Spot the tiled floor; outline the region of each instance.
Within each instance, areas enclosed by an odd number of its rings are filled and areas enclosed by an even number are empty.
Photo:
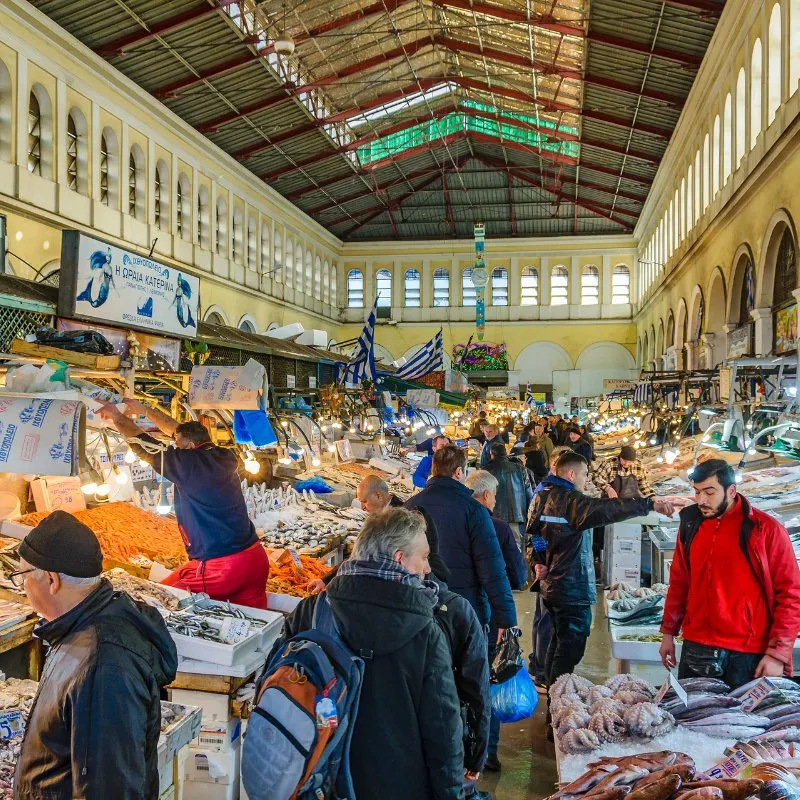
[[[499,755],[503,768],[500,774],[486,774],[479,783],[479,788],[490,792],[496,800],[538,800],[552,794],[557,777],[553,744],[546,740],[545,726],[546,706],[545,696],[540,694],[537,710],[532,719],[502,726]],[[577,671],[594,682],[601,682],[616,673],[616,664],[611,654],[609,633],[601,602],[594,609],[592,631],[584,658]],[[529,592],[515,592],[519,624],[524,632],[523,647],[526,654],[530,651],[530,638],[535,596]],[[633,671],[654,682],[661,683],[664,672],[655,667],[634,667]]]

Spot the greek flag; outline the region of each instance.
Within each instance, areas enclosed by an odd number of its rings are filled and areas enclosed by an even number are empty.
[[[651,400],[652,390],[650,384],[646,382],[638,382],[634,391],[634,401],[638,404],[645,404]]]
[[[395,377],[408,381],[418,380],[428,374],[443,367],[443,353],[442,328],[438,333],[413,356],[395,373]]]
[[[376,375],[374,355],[374,337],[376,318],[377,297],[364,326],[353,355],[346,365],[337,365],[337,383],[360,384],[364,379],[375,380]]]
[[[528,406],[532,408],[536,403],[532,392],[531,391],[530,384],[528,384],[527,387],[525,401]]]

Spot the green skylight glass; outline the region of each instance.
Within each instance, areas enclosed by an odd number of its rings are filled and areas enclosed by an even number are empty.
[[[576,141],[561,141],[547,137],[560,132],[575,136],[579,133],[575,127],[561,124],[514,112],[500,111],[494,107],[466,99],[461,104],[479,113],[475,115],[454,111],[440,119],[427,121],[390,135],[375,140],[357,149],[357,155],[361,163],[365,164],[391,157],[415,147],[461,132],[471,131],[511,141],[574,158],[578,157],[580,144]],[[503,122],[491,117],[502,113]],[[479,112],[485,112],[488,116],[481,116]],[[512,119],[522,124],[515,124]]]

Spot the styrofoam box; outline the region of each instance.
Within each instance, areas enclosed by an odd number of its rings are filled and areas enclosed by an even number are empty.
[[[621,539],[615,538],[612,547],[613,560],[616,560],[618,555],[631,554],[636,554],[638,557],[641,553],[641,540],[625,539]]]
[[[237,718],[233,718],[226,722],[210,722],[202,724],[199,736],[192,741],[192,746],[206,750],[219,751],[228,751],[240,741],[241,733],[241,721]]]
[[[185,763],[189,753],[189,748],[186,744],[175,753],[172,760],[159,771],[160,782],[159,787],[159,800],[163,797],[172,800],[181,797],[181,788],[185,780]],[[175,787],[175,780],[176,776],[179,784]]]
[[[193,674],[218,675],[244,678],[259,670],[266,662],[267,653],[258,650],[254,655],[252,660],[238,664],[228,666],[179,657],[178,666],[178,671]]]
[[[267,605],[269,610],[287,614],[291,613],[299,605],[301,598],[283,594],[267,592]]]
[[[202,723],[219,722],[227,723],[232,718],[230,696],[225,693],[216,693],[193,690],[170,689],[170,698],[172,702],[192,706],[199,706],[202,710]]]
[[[626,567],[628,568],[615,568],[611,571],[611,583],[627,583],[638,588],[641,582],[641,570],[638,568]]]
[[[649,634],[658,632],[658,626],[617,626],[612,623],[610,630],[611,634],[611,646],[612,654],[615,659],[629,660],[633,662],[643,662],[660,663],[661,659],[659,655],[660,642],[621,641],[618,637],[625,635],[638,635]],[[677,643],[676,648],[676,659],[680,658],[681,643]]]
[[[228,751],[216,751],[190,746],[185,768],[186,783],[196,783],[221,784],[225,785],[234,784],[238,787],[240,780],[240,761],[241,751],[240,743],[238,739]]]
[[[182,800],[240,800],[240,782],[238,781],[227,785],[219,784],[213,784],[195,781],[186,781],[183,788],[183,793]]]

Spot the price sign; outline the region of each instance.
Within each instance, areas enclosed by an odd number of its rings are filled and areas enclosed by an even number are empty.
[[[0,739],[7,740],[23,733],[25,729],[25,723],[21,711],[17,708],[0,711]]]
[[[246,638],[249,632],[250,627],[250,623],[246,620],[230,617],[226,617],[220,629],[220,638],[227,643],[232,644],[236,644]]]

